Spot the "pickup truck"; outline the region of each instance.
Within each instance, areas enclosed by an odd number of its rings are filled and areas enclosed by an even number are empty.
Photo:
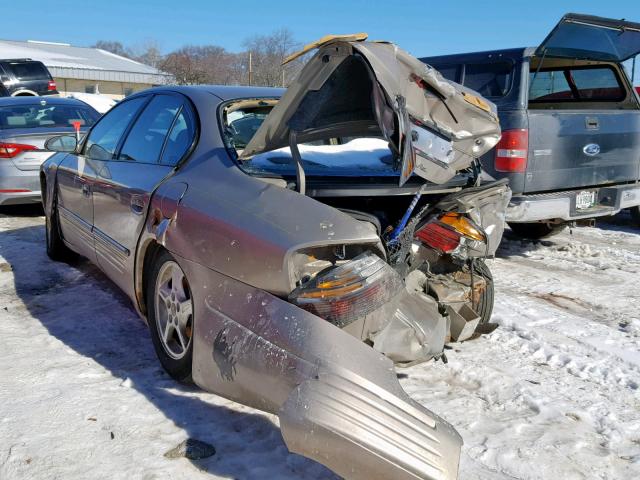
[[[573,223],[592,222],[593,218],[610,215],[640,205],[640,97],[634,89],[622,63],[640,53],[640,24],[579,14],[566,14],[538,47],[420,58],[438,70],[448,79],[476,91],[497,105],[503,134],[495,149],[481,158],[482,166],[487,176],[494,178],[508,178],[513,196],[507,211],[507,220],[515,235],[535,239],[553,235]]]

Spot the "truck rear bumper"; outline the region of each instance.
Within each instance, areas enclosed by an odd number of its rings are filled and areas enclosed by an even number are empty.
[[[616,214],[623,209],[640,205],[640,184],[629,184],[550,193],[513,196],[506,212],[506,218],[508,222],[517,223],[543,221],[568,221],[592,218]],[[592,207],[585,209],[576,209],[576,196],[585,190],[596,192],[596,204]]]

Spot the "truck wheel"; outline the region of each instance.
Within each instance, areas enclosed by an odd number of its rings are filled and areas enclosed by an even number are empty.
[[[640,227],[640,207],[637,206],[635,207],[630,208],[630,213],[632,218],[632,222],[636,227]]]
[[[68,248],[64,242],[60,233],[59,221],[56,198],[54,197],[50,215],[45,215],[46,252],[51,260],[68,262],[77,258],[77,254]]]
[[[553,236],[559,234],[566,228],[566,224],[535,223],[508,223],[511,230],[516,236],[532,240],[537,240]]]
[[[157,257],[152,267],[146,283],[146,300],[149,328],[156,353],[163,367],[175,380],[186,383],[191,382],[193,345],[193,300],[187,279],[182,269],[171,255],[166,251],[162,251]]]

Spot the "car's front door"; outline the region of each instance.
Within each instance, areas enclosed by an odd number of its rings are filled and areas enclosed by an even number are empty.
[[[93,204],[92,195],[96,177],[96,167],[101,161],[114,155],[117,147],[129,124],[146,101],[142,98],[136,98],[117,106],[103,117],[99,121],[92,129],[80,154],[68,154],[58,167],[57,176],[57,206],[63,238],[70,244],[75,251],[95,261],[95,255],[93,235]]]
[[[146,218],[152,192],[174,169],[193,143],[195,132],[194,116],[190,106],[184,97],[178,94],[162,94],[153,95],[126,134],[113,158],[101,162],[96,168],[97,175],[93,191],[94,211],[94,240],[96,256],[100,267],[122,288],[128,292],[131,287],[131,276],[127,272],[133,272],[135,248]]]

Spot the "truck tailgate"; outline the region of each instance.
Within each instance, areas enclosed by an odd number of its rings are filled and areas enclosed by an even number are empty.
[[[581,111],[573,110],[560,111],[536,110],[529,110],[529,151],[525,182],[525,192],[529,193],[577,188],[638,180],[640,173],[640,111],[632,110]]]

